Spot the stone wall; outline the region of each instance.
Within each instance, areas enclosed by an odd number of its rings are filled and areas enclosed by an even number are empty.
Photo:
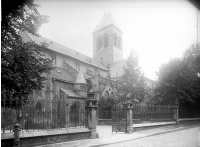
[[[51,144],[61,142],[72,141],[70,140],[86,139],[91,138],[91,131],[87,128],[81,128],[79,129],[60,130],[44,131],[39,131],[31,132],[33,131],[27,132],[21,132],[20,135],[20,143],[21,147],[30,147],[34,146]],[[9,133],[5,134],[2,134],[1,141],[1,146],[4,147],[10,147],[14,145],[13,133]]]

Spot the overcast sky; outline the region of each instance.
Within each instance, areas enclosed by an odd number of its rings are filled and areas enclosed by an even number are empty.
[[[41,5],[39,11],[41,14],[49,16],[49,22],[40,28],[40,35],[66,46],[91,57],[93,56],[93,38],[92,33],[99,22],[106,12],[110,11],[123,32],[123,56],[125,60],[130,52],[132,48],[138,52],[140,65],[146,76],[152,79],[156,78],[156,72],[161,64],[167,61],[171,58],[180,57],[184,51],[186,49],[193,43],[197,42],[197,9],[186,0],[122,0],[124,1],[116,0],[84,0],[80,1],[74,0],[36,0],[36,3]]]

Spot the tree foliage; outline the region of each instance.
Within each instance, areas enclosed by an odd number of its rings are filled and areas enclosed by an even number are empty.
[[[103,97],[99,100],[98,104],[100,109],[109,109],[110,108],[117,103],[117,99],[113,97],[103,98]]]
[[[200,73],[200,44],[195,44],[185,51],[182,58],[178,58],[172,59],[167,63],[162,65],[159,70],[158,77],[158,86],[156,90],[156,96],[154,100],[158,103],[167,103],[169,104],[174,103],[187,102],[196,103],[200,104],[200,77],[198,77],[198,73]]]
[[[128,57],[127,61],[127,65],[128,66],[124,67],[124,72],[119,83],[119,88],[121,95],[122,98],[128,97],[133,101],[137,102],[141,102],[144,100],[144,96],[146,92],[145,91],[145,82],[143,74],[141,72],[141,68],[140,70],[138,59],[139,61],[139,55],[138,57],[137,53],[132,51],[130,55]]]
[[[1,81],[2,79],[1,96],[4,98],[15,99],[17,98],[22,99],[22,98],[26,99],[28,95],[34,90],[40,90],[43,86],[45,79],[43,73],[48,72],[52,69],[51,60],[44,57],[42,50],[43,46],[36,44],[33,42],[27,42],[29,43],[24,42],[19,34],[19,31],[26,31],[31,34],[38,36],[37,32],[42,23],[47,22],[47,17],[41,15],[37,10],[37,5],[31,0],[26,1],[24,0],[15,1],[7,0],[2,0],[2,12],[1,35]]]

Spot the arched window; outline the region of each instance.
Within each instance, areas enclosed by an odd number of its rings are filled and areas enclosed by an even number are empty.
[[[75,68],[78,72],[80,70],[80,66],[78,62],[75,62]]]
[[[98,43],[97,41],[98,45],[98,49],[100,49],[102,46],[102,38],[100,36],[98,39]]]
[[[108,47],[108,35],[106,33],[104,36],[104,46],[107,47]]]
[[[41,100],[38,100],[36,104],[36,107],[37,111],[42,111],[43,107],[42,108],[43,105]]]
[[[111,97],[114,97],[114,93],[112,91],[110,94]]]
[[[73,102],[70,108],[70,118],[69,122],[70,124],[69,123],[70,127],[75,127],[79,125],[79,102]]]
[[[117,46],[117,36],[115,32],[114,37],[114,46],[118,47]]]
[[[109,97],[109,92],[107,90],[104,94],[104,97],[107,98]]]

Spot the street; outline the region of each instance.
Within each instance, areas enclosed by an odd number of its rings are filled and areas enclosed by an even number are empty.
[[[137,147],[200,147],[200,127],[196,127],[194,128],[193,128],[177,131],[167,133],[153,136],[143,138],[129,141],[122,142],[120,143],[112,144],[104,146],[105,147],[132,147],[130,146]]]

